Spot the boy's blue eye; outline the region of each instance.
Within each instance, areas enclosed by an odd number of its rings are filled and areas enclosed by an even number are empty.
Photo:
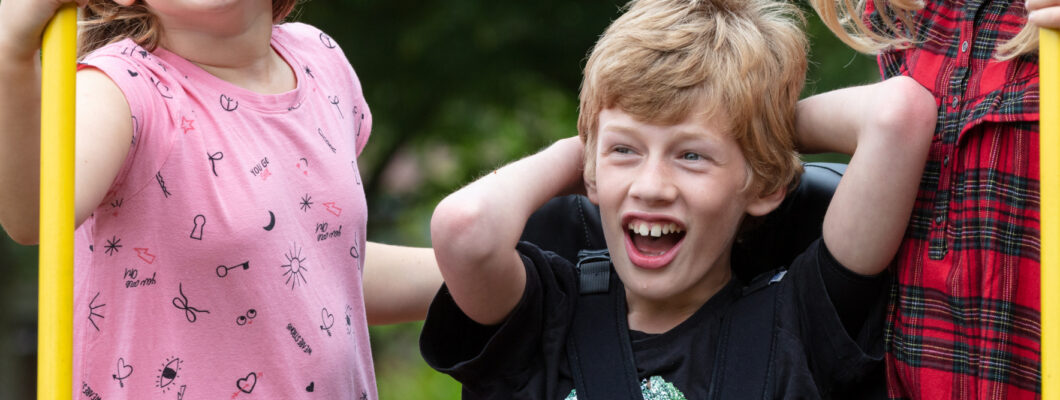
[[[624,154],[628,154],[632,153],[632,150],[626,147],[617,147],[613,150],[617,153]]]
[[[682,154],[681,158],[684,160],[689,161],[698,161],[703,159],[703,158],[700,154],[689,152],[685,152],[687,153]]]

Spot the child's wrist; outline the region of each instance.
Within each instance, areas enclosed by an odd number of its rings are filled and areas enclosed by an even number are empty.
[[[0,29],[0,57],[3,57],[5,60],[4,64],[13,62],[16,63],[28,63],[32,64],[34,59],[38,54],[39,46],[25,46],[25,42],[17,40],[10,32]]]

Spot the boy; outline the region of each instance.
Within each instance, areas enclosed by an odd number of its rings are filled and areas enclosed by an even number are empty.
[[[748,219],[768,214],[783,200],[799,171],[795,142],[805,151],[838,151],[853,155],[825,216],[822,239],[815,242],[781,274],[774,275],[776,317],[761,322],[772,330],[768,380],[747,390],[745,398],[827,398],[848,395],[877,371],[882,350],[879,342],[883,279],[880,275],[897,250],[914,198],[934,123],[934,103],[928,93],[907,78],[833,92],[806,99],[796,107],[805,72],[805,40],[797,24],[798,10],[790,4],[766,0],[634,0],[599,40],[588,61],[582,88],[578,139],[570,138],[486,176],[442,200],[432,219],[432,242],[446,284],[433,303],[421,339],[421,349],[428,363],[464,383],[464,398],[529,399],[579,399],[581,376],[566,348],[580,297],[578,271],[566,260],[517,240],[529,215],[553,196],[584,191],[598,205],[613,269],[619,279],[608,296],[619,296],[621,338],[627,334],[643,398],[714,398],[719,389],[712,386],[726,312],[745,301],[743,284],[732,278],[730,259],[732,244]],[[616,334],[601,327],[600,337]]]

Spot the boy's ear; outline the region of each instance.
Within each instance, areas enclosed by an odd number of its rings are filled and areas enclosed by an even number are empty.
[[[755,196],[752,197],[746,208],[746,212],[750,215],[755,216],[762,216],[771,212],[782,203],[786,195],[786,191],[783,187],[771,193]]]
[[[590,178],[587,173],[583,173],[583,180],[585,187],[586,195],[591,203],[599,205],[596,188],[596,183],[595,179],[588,179]]]

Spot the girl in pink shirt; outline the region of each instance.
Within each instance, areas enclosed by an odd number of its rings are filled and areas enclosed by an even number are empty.
[[[83,0],[82,56],[78,74],[75,275],[74,397],[90,399],[217,398],[264,397],[377,398],[366,323],[420,319],[440,281],[429,249],[406,249],[365,243],[366,202],[356,160],[370,136],[373,121],[358,78],[336,42],[325,33],[305,24],[280,23],[293,7],[295,0],[215,2]],[[16,242],[31,243],[36,239],[39,109],[33,99],[39,98],[39,36],[44,24],[62,1],[6,0],[0,6],[0,127],[0,184],[27,189],[0,193],[0,221]]]

